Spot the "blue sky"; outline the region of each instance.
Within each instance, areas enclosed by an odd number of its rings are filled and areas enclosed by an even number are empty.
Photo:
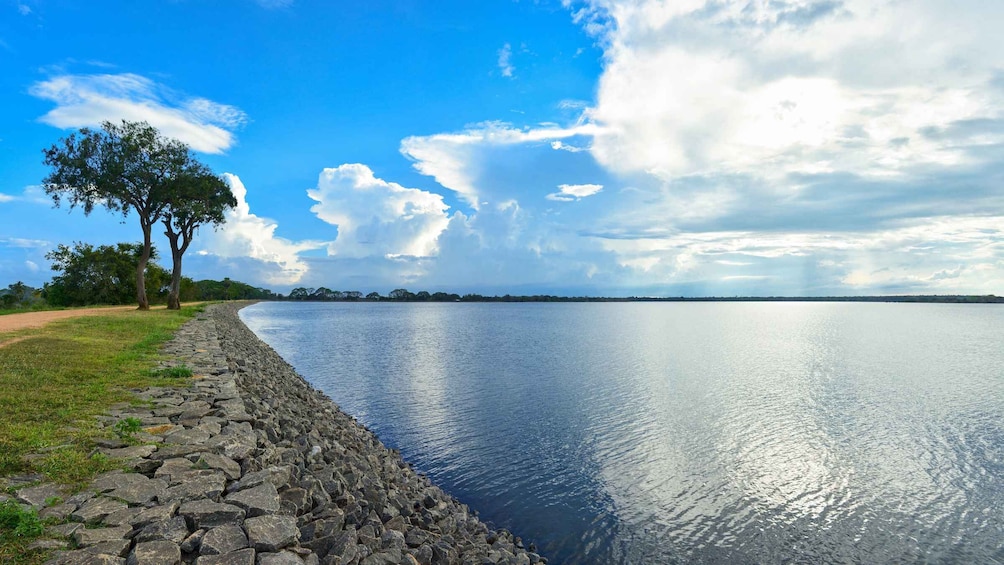
[[[46,174],[40,151],[75,129],[108,120],[143,119],[186,143],[229,182],[240,204],[220,230],[202,229],[185,258],[185,273],[197,279],[229,277],[284,292],[298,286],[385,292],[397,288],[467,292],[620,295],[824,295],[1004,292],[1004,45],[998,38],[1004,3],[876,0],[561,0],[308,2],[295,0],[101,2],[0,0],[0,286],[19,280],[38,287],[52,275],[44,255],[58,244],[137,241],[136,218],[55,208],[38,186]]]

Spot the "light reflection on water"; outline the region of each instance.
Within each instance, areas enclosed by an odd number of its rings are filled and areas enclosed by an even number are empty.
[[[241,311],[246,323],[311,381],[442,486],[481,512],[482,517],[536,542],[553,563],[794,562],[1004,562],[1004,352],[1004,309],[996,306],[803,303],[408,304],[312,304],[262,303]]]

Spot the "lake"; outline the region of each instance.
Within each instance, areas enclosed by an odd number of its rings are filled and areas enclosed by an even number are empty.
[[[555,563],[588,564],[842,562],[1004,563],[1004,306],[984,305],[849,303],[576,303],[551,304],[415,303],[265,303],[242,309],[242,320],[311,382],[424,473],[495,526],[509,528]]]

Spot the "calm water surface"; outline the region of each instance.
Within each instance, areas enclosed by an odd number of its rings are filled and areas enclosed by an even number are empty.
[[[553,563],[628,563],[927,562],[1004,563],[1004,307],[988,305],[785,303],[407,304],[358,303],[261,303],[241,311],[244,322],[311,381],[449,492],[480,511],[482,518],[533,541]]]

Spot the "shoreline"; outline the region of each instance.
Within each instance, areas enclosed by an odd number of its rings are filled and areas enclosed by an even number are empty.
[[[309,383],[239,320],[238,311],[252,302],[213,304],[182,327],[162,350],[171,365],[186,365],[196,374],[189,388],[157,387],[134,391],[149,407],[119,406],[98,420],[108,431],[127,417],[141,420],[144,429],[135,435],[141,446],[109,439],[100,441],[98,452],[124,461],[135,473],[111,472],[98,476],[87,489],[56,504],[57,486],[45,484],[18,490],[18,499],[39,509],[41,516],[67,521],[49,531],[72,539],[75,549],[55,551],[47,564],[104,563],[114,564],[179,563],[202,565],[435,565],[532,564],[548,562],[506,530],[492,531],[469,508],[413,470],[401,457]]]

